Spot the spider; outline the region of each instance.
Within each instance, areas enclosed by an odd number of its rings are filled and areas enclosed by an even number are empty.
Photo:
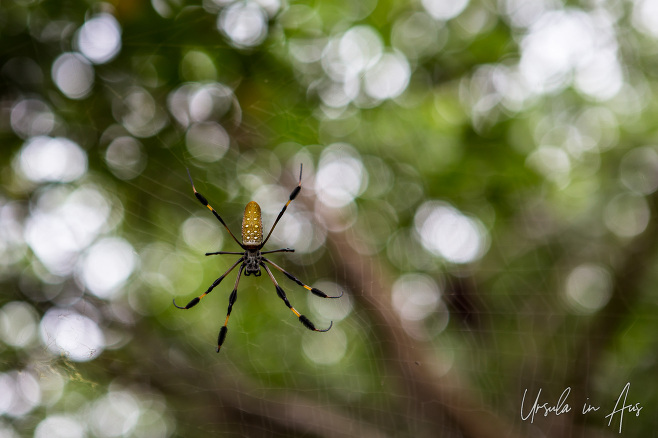
[[[266,237],[263,240],[261,209],[258,203],[251,201],[246,206],[242,223],[242,243],[240,243],[217,212],[209,203],[205,197],[196,190],[189,169],[187,169],[188,175],[195,197],[211,211],[228,232],[236,243],[245,251],[241,252],[227,252],[223,251],[206,253],[205,256],[226,254],[240,255],[239,259],[223,274],[213,282],[207,290],[201,295],[192,299],[186,306],[179,306],[173,301],[174,306],[180,309],[189,309],[198,304],[200,300],[210,293],[236,266],[240,266],[229,301],[228,309],[225,321],[219,332],[217,350],[219,352],[225,340],[228,331],[227,326],[230,315],[237,298],[238,285],[243,271],[245,276],[253,275],[257,277],[261,275],[261,268],[265,270],[275,287],[277,294],[307,329],[318,332],[326,332],[331,329],[333,322],[325,329],[318,329],[306,316],[299,313],[290,303],[284,291],[279,285],[267,264],[278,270],[290,279],[317,296],[324,298],[340,298],[343,293],[338,296],[329,296],[317,288],[308,286],[291,274],[264,256],[266,254],[281,252],[294,252],[294,249],[287,248],[265,251],[261,251],[268,240],[277,224],[290,204],[297,196],[301,189],[302,167],[300,164],[299,183],[290,194],[289,199],[283,207]]]

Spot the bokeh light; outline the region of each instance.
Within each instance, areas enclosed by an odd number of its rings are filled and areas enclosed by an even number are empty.
[[[646,146],[632,149],[624,155],[620,165],[620,176],[623,183],[626,187],[641,195],[648,195],[654,192],[658,189],[658,153],[655,147],[651,146]]]
[[[89,245],[103,229],[111,211],[110,204],[101,193],[94,186],[85,186],[73,191],[62,187],[53,187],[42,192],[37,201],[33,212],[27,221],[25,228],[25,240],[30,246],[32,250],[49,271],[56,275],[66,275],[72,272],[79,253]]]
[[[80,51],[86,58],[96,64],[103,64],[113,59],[119,52],[121,48],[121,27],[115,18],[111,14],[104,13],[96,16],[86,22],[80,29],[77,35],[77,44]]]
[[[14,428],[10,425],[2,421],[0,421],[0,436],[2,436],[2,438],[20,438],[18,434]]]
[[[35,182],[69,182],[80,178],[87,170],[87,155],[74,141],[59,137],[55,138],[43,136],[38,136],[27,141],[21,150],[19,159],[20,169],[26,177]]]
[[[394,53],[386,53],[371,67],[365,72],[364,79],[365,84],[364,89],[367,94],[372,97],[379,100],[390,99],[397,97],[406,89],[409,82],[411,72],[409,64],[405,57],[400,52]]]
[[[124,96],[114,101],[113,110],[113,114],[115,119],[124,126],[126,130],[136,137],[140,138],[144,138],[152,136],[156,134],[164,127],[167,122],[166,113],[147,90],[141,87],[131,87]]]
[[[634,2],[632,13],[633,24],[640,30],[654,38],[658,39],[658,2],[654,0],[638,0]]]
[[[239,124],[241,117],[241,113],[238,102],[235,98],[232,90],[228,87],[220,83],[211,82],[202,85],[197,83],[187,83],[182,85],[173,91],[168,95],[167,104],[169,111],[182,126],[186,127],[195,122],[203,122],[207,121],[215,124],[230,112],[233,123]]]
[[[186,244],[196,251],[203,252],[208,252],[222,248],[224,237],[222,233],[223,229],[218,225],[217,221],[208,218],[194,217],[190,217],[184,221],[181,227],[181,234]]]
[[[111,391],[104,397],[96,401],[90,411],[91,428],[97,436],[110,438],[115,437],[130,436],[137,425],[141,410],[137,399],[130,392],[124,391]]]
[[[331,79],[336,82],[346,82],[354,79],[367,68],[372,66],[379,58],[382,55],[383,45],[380,35],[372,27],[366,26],[357,26],[350,29],[342,35],[332,40],[326,45],[322,59],[322,65],[324,70]]]
[[[610,300],[612,289],[612,282],[610,272],[601,266],[593,264],[584,264],[576,267],[569,274],[566,281],[565,291],[567,302],[575,312],[588,314],[595,312],[602,308]]]
[[[213,121],[222,117],[226,114],[235,102],[233,91],[228,87],[219,83],[209,83],[193,89],[193,93],[189,96],[189,110],[191,119],[197,122],[207,121]]]
[[[215,162],[222,158],[228,150],[230,145],[230,137],[222,126],[215,122],[204,122],[202,123],[196,123],[190,126],[185,137],[187,149],[192,156],[199,161],[208,162]]]
[[[88,249],[80,261],[79,266],[79,276],[83,283],[92,293],[100,298],[109,299],[114,299],[120,289],[134,270],[137,260],[135,253],[131,245],[121,238],[112,237],[103,239],[97,242]]]
[[[53,355],[65,355],[68,359],[77,362],[83,362],[93,360],[101,354],[105,347],[105,336],[98,323],[90,318],[71,309],[59,308],[50,308],[43,316],[40,323],[40,334],[42,342]]]
[[[35,137],[49,134],[55,126],[55,116],[50,107],[44,101],[37,99],[21,99],[13,107],[11,111],[10,121],[13,131],[18,135],[23,138]]]
[[[561,148],[556,146],[542,145],[529,155],[527,159],[527,164],[544,176],[547,180],[562,184],[563,185],[568,182],[571,169],[571,161],[569,155]]]
[[[227,36],[232,44],[239,48],[247,48],[255,46],[263,42],[267,34],[268,27],[267,20],[267,15],[257,2],[249,1],[251,2],[236,2],[228,6],[222,10],[218,18],[217,25],[218,29]]]
[[[500,2],[500,8],[502,12],[509,20],[512,25],[521,28],[525,28],[536,22],[541,15],[546,11],[554,8],[556,2],[553,0],[540,0],[529,2],[525,0],[504,0]]]
[[[340,327],[333,327],[330,331],[326,333],[322,343],[317,343],[317,337],[312,333],[305,333],[302,339],[302,348],[305,355],[308,359],[314,363],[322,365],[332,365],[338,363],[345,355],[347,351],[348,345],[347,337],[344,332]]]
[[[633,194],[624,193],[616,196],[610,200],[605,209],[604,214],[604,221],[607,228],[619,237],[633,237],[643,232],[646,228],[649,222],[651,215],[648,204],[644,198]]]
[[[6,303],[0,310],[0,339],[6,344],[18,348],[27,348],[36,340],[38,316],[36,310],[30,305],[24,302],[18,301]]]
[[[470,0],[454,0],[450,1],[436,0],[421,0],[423,6],[432,17],[438,20],[448,20],[453,18],[460,14],[467,6]]]
[[[572,78],[576,87],[585,95],[603,100],[611,98],[621,89],[623,78],[617,55],[617,48],[612,18],[604,14],[591,14],[575,10],[556,10],[543,13],[531,26],[521,43],[522,52],[519,67],[522,76],[532,90],[537,94],[555,92],[569,85]]]
[[[482,257],[488,248],[488,238],[484,227],[479,220],[466,216],[449,204],[436,201],[429,201],[420,206],[415,215],[415,229],[419,240],[423,247],[432,253],[443,258],[447,261],[454,263],[467,263],[472,262]]]
[[[428,56],[437,52],[444,46],[448,39],[446,32],[439,32],[440,26],[429,14],[422,12],[414,12],[406,17],[402,17],[395,21],[392,31],[391,40],[393,47],[405,54],[408,57],[415,59],[424,56]]]
[[[321,156],[315,181],[315,190],[319,201],[329,207],[336,208],[344,207],[353,201],[367,187],[368,175],[360,159],[356,158],[351,146],[339,144],[335,144],[324,150]]]
[[[87,420],[89,430],[96,436],[102,438],[111,438],[128,436],[138,438],[166,438],[172,434],[171,422],[165,415],[167,406],[158,394],[154,391],[144,392],[142,388],[123,387],[115,383],[111,383],[107,393],[97,399],[81,412]]]
[[[0,373],[0,413],[15,418],[25,415],[37,407],[41,401],[41,391],[38,381],[33,372],[26,370],[18,371],[15,370],[4,373]]]
[[[71,99],[82,99],[88,96],[92,90],[94,83],[94,70],[89,61],[84,57],[78,53],[64,53],[57,58],[53,64],[51,71],[52,79],[62,93]]]
[[[441,293],[439,288],[435,281],[427,275],[412,273],[410,274],[405,274],[396,280],[392,287],[391,293],[394,307],[398,312],[401,318],[411,321],[418,321],[426,318],[434,312],[435,312],[440,303],[441,297]]]
[[[431,339],[441,333],[447,327],[450,317],[447,307],[443,304],[441,288],[434,279],[427,275],[419,273],[405,273],[394,282],[391,289],[391,301],[401,320],[403,327],[407,334],[416,339],[423,340]]]
[[[325,105],[334,108],[342,108],[354,101],[360,106],[371,107],[376,104],[372,100],[376,101],[395,98],[405,91],[410,80],[411,68],[404,54],[399,51],[386,51],[380,33],[372,27],[359,24],[328,40],[325,44],[319,59],[326,77],[311,84],[311,88],[316,90]],[[291,46],[292,56],[305,63],[318,61],[320,41],[303,40]]]
[[[294,248],[296,253],[303,254],[315,251],[323,247],[326,243],[326,231],[315,222],[315,218],[312,214],[305,212],[302,213],[298,212],[292,213],[286,212],[286,219],[278,224],[275,233],[272,235],[271,240],[275,246]]]
[[[85,427],[75,417],[68,415],[50,415],[43,419],[37,426],[34,433],[34,438],[83,438],[87,437]]]
[[[143,146],[136,138],[129,136],[122,136],[114,138],[108,146],[105,152],[105,160],[112,173],[117,177],[124,180],[129,180],[138,176],[144,169],[147,163],[147,156]]]

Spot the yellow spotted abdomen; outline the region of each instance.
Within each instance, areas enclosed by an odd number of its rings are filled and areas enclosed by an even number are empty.
[[[242,225],[242,235],[243,245],[246,247],[257,247],[262,243],[263,237],[262,225],[261,208],[255,201],[251,201],[246,206],[244,213]]]

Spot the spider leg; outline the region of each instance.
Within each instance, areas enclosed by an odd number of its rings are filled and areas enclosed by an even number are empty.
[[[228,227],[224,221],[214,208],[212,207],[204,196],[197,191],[194,185],[189,169],[186,169],[192,186],[195,197],[199,200],[200,204],[201,203],[209,209],[225,228],[231,236],[240,247],[244,248],[243,246],[233,234]]]
[[[244,269],[245,265],[244,264],[240,267],[234,286],[234,288],[229,298],[229,303],[226,318],[224,324],[221,328],[219,332],[218,339],[217,353],[219,353],[222,345],[224,343],[227,333],[227,326],[228,322],[233,306],[236,301],[237,297],[237,292],[238,286],[242,273]]]
[[[285,292],[283,290],[278,284],[271,271],[265,264],[261,262],[260,265],[265,269],[275,286],[278,295],[284,302],[289,309],[297,316],[300,321],[307,329],[318,332],[325,332],[331,329],[333,322],[331,322],[328,328],[324,329],[320,329],[316,328],[314,324],[304,315],[300,314],[290,303],[286,296]]]
[[[263,257],[262,260],[267,263],[268,263],[278,270],[280,271],[290,279],[306,289],[315,295],[324,298],[338,298],[342,297],[344,292],[342,290],[340,296],[329,296],[317,288],[311,287],[305,284],[293,275],[288,272],[270,260]]]
[[[189,309],[199,303],[199,301],[213,290],[239,263],[243,262],[244,258],[242,256],[238,261],[233,264],[224,274],[214,281],[210,287],[201,295],[192,299],[187,305],[183,307],[176,304],[174,298],[173,302],[174,306],[180,309]]]
[[[280,249],[264,251],[261,251],[261,254],[266,254],[282,252],[295,252],[295,250],[291,248],[284,248]]]
[[[206,256],[213,255],[224,255],[228,254],[233,255],[242,255],[245,253],[243,252],[232,252],[221,251],[217,252],[213,252],[205,253]]]
[[[267,236],[259,246],[259,249],[264,247],[265,244],[269,238],[278,222],[281,218],[285,212],[290,203],[296,198],[299,193],[301,189],[302,166],[300,163],[300,174],[298,186],[294,188],[289,197],[289,199],[283,207],[275,221]]]

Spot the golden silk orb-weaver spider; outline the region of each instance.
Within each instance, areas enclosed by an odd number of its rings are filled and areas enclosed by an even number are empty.
[[[291,274],[264,256],[266,254],[281,252],[294,252],[294,249],[286,248],[267,251],[261,251],[281,218],[290,204],[297,196],[301,189],[302,167],[300,164],[299,184],[292,191],[288,200],[278,215],[265,239],[263,237],[262,219],[260,206],[254,201],[249,202],[246,206],[242,222],[242,243],[235,237],[219,214],[209,203],[205,197],[196,190],[188,168],[188,174],[195,197],[211,211],[228,232],[236,243],[242,248],[244,252],[227,252],[223,251],[207,253],[204,255],[221,255],[225,254],[240,255],[239,259],[223,274],[213,282],[203,294],[194,298],[184,307],[178,305],[173,301],[174,306],[180,309],[190,309],[213,290],[233,269],[240,265],[232,293],[230,294],[227,314],[218,336],[217,352],[219,352],[225,340],[227,333],[227,326],[232,309],[236,301],[239,282],[243,271],[246,277],[252,274],[257,277],[261,275],[261,268],[265,270],[275,287],[277,294],[307,329],[318,332],[325,332],[332,328],[333,322],[325,329],[318,329],[306,316],[299,313],[290,303],[284,291],[279,285],[267,264],[278,270],[290,279],[317,296],[324,298],[340,298],[343,294],[336,296],[329,296],[317,288],[308,286]]]

